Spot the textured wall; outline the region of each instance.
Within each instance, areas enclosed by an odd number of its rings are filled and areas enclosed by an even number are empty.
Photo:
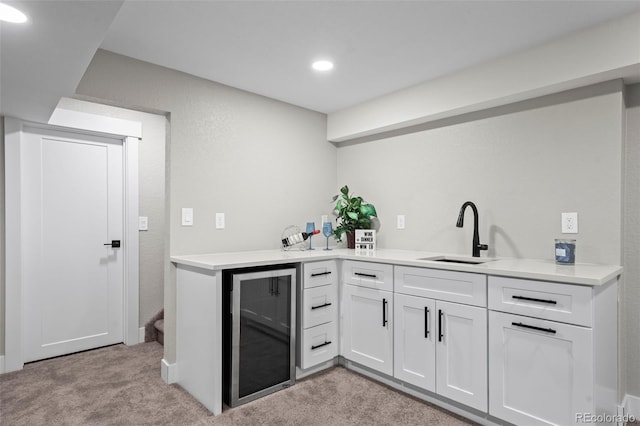
[[[303,225],[307,220],[320,220],[320,215],[330,213],[330,198],[336,191],[336,148],[326,141],[326,116],[322,114],[181,73],[104,51],[98,51],[77,89],[77,94],[100,99],[125,107],[164,111],[170,114],[169,168],[170,206],[170,250],[172,255],[278,248],[282,229],[289,224]],[[165,276],[165,357],[171,363],[175,358],[175,281],[171,269],[167,268]],[[180,219],[182,207],[194,208],[194,227],[182,227]],[[224,212],[226,216],[226,230],[215,230],[215,212]]]
[[[381,224],[379,239],[381,246],[388,247],[471,254],[472,216],[468,210],[463,230],[454,226],[461,206],[467,199],[475,202],[479,210],[481,242],[490,245],[489,256],[554,259],[554,239],[561,236],[561,212],[578,212],[580,233],[576,235],[578,262],[621,263],[621,200],[622,112],[621,85],[612,83],[530,101],[497,110],[491,115],[432,129],[338,148],[338,184],[346,183],[377,206]],[[394,220],[398,214],[406,215],[406,229],[397,231]],[[352,165],[365,162],[371,165],[371,173]]]

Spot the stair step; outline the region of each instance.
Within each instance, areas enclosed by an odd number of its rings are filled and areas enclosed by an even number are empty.
[[[158,332],[157,340],[160,344],[164,345],[164,320],[162,319],[158,319],[160,320],[155,321],[154,326]]]

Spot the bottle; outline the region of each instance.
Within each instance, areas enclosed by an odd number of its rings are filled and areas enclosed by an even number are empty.
[[[320,230],[317,229],[310,233],[305,232],[301,232],[296,234],[293,234],[281,240],[284,247],[288,247],[302,242],[307,240],[310,236],[315,235],[320,233]]]

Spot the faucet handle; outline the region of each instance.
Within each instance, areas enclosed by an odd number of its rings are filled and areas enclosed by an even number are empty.
[[[488,245],[484,244],[478,244],[478,246],[477,246],[479,250],[488,250]]]

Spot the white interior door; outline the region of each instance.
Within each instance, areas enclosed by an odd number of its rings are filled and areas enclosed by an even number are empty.
[[[123,146],[121,140],[83,135],[36,127],[25,127],[20,140],[22,207],[22,294],[23,360],[26,362],[98,347],[123,341],[123,289],[124,261],[122,249],[108,245],[114,240],[123,240]]]

